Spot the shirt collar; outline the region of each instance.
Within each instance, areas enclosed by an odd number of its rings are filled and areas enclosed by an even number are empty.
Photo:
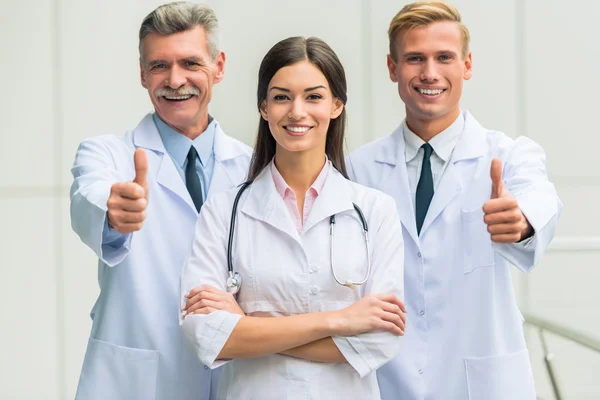
[[[272,175],[275,185],[277,191],[283,199],[286,195],[289,192],[293,193],[293,191],[286,182],[276,167],[273,159],[271,162],[270,167]],[[326,155],[326,160],[325,164],[316,179],[308,190],[313,189],[318,197],[323,188],[330,168],[331,167],[331,163]]]
[[[445,162],[449,159],[460,136],[464,128],[465,121],[463,113],[461,112],[455,121],[446,129],[433,137],[429,142],[437,156]],[[405,143],[405,154],[406,162],[409,162],[415,158],[421,146],[425,143],[422,139],[409,129],[406,123],[406,119],[403,122],[403,132]]]
[[[217,124],[216,120],[209,116],[209,123],[205,131],[193,140],[178,132],[169,126],[154,112],[153,118],[158,130],[166,150],[173,160],[183,169],[187,156],[191,146],[193,145],[198,153],[202,165],[206,166],[213,153],[214,145],[214,141]]]

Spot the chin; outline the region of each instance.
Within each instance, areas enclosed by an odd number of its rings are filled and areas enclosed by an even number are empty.
[[[309,150],[315,146],[310,146],[309,144],[299,143],[293,143],[285,142],[280,144],[280,147],[284,150],[288,152],[301,152]]]

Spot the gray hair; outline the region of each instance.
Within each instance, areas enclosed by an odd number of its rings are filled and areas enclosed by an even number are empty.
[[[139,35],[139,46],[140,60],[143,60],[143,42],[145,37],[150,33],[156,33],[162,35],[168,35],[185,31],[195,28],[197,26],[202,26],[205,30],[208,42],[208,50],[213,60],[219,55],[218,38],[218,20],[213,10],[206,5],[199,4],[183,1],[179,1],[166,4],[160,6],[145,17],[140,28]]]

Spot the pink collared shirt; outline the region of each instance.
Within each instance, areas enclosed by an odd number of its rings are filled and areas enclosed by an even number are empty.
[[[297,198],[295,193],[288,185],[276,167],[274,161],[271,162],[271,171],[276,189],[281,196],[289,211],[298,233],[300,235],[302,234],[303,226],[303,221],[306,221],[316,199],[323,188],[331,165],[330,161],[326,159],[325,165],[313,183],[305,194],[303,210],[303,216],[300,216],[297,204]]]

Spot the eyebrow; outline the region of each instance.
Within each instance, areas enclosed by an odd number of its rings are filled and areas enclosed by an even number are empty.
[[[205,61],[200,57],[192,56],[191,57],[187,57],[182,59],[181,61],[188,62],[192,62],[201,63]]]
[[[202,63],[204,60],[202,58],[194,56],[190,56],[192,57],[187,57],[180,60],[179,61],[187,62],[191,62]],[[156,59],[148,62],[147,66],[152,66],[160,64],[169,64],[170,62],[166,60],[160,59]]]
[[[152,66],[160,64],[168,64],[168,61],[159,59],[155,60],[152,60],[147,63],[148,66]]]
[[[311,87],[304,89],[304,92],[307,92],[314,91],[314,90],[322,88],[322,89],[326,89],[325,86],[321,85],[316,85],[318,86]],[[274,90],[279,90],[285,92],[291,92],[289,89],[275,86],[274,86],[270,88],[269,91]]]
[[[409,53],[404,53],[403,56],[405,58],[417,56],[423,56],[426,54],[422,52],[407,52]],[[449,50],[442,50],[435,53],[437,55],[452,55],[456,56],[457,54],[456,52]]]

